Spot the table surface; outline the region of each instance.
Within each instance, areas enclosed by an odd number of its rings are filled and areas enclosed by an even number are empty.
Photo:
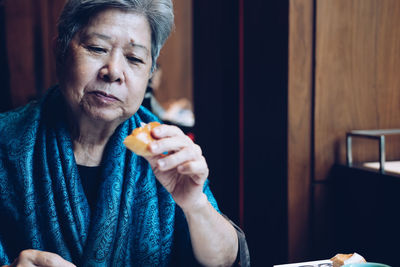
[[[332,267],[332,261],[330,260],[320,260],[316,261],[313,261],[297,263],[285,264],[277,265],[272,266],[274,267]]]

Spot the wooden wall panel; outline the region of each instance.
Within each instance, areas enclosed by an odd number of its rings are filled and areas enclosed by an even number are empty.
[[[27,0],[21,0],[15,1],[7,0],[4,2],[5,12],[6,44],[8,61],[10,92],[12,103],[11,107],[15,107],[23,105],[33,99],[40,97],[49,86],[55,84],[57,80],[56,78],[53,47],[52,41],[56,36],[56,26],[58,17],[64,4],[65,0],[39,0],[35,2]]]
[[[302,1],[290,0],[289,80],[288,155],[288,209],[289,261],[296,261],[303,258],[313,259],[331,256],[335,249],[332,243],[332,227],[330,211],[332,207],[331,183],[329,179],[331,167],[336,163],[345,163],[345,132],[355,129],[400,128],[400,47],[400,2],[396,0],[330,0]],[[355,139],[353,145],[356,161],[378,159],[377,142]],[[400,137],[391,137],[387,143],[387,159],[400,159]],[[312,242],[309,252],[301,247],[304,240]],[[314,14],[305,12],[304,6],[308,4],[310,9],[316,4]],[[310,37],[314,29],[315,47],[311,47]],[[314,65],[309,65],[314,56]],[[310,22],[314,16],[314,23]]]
[[[0,92],[0,112],[6,111],[11,108],[11,97],[9,89],[9,77],[8,60],[6,38],[5,15],[5,10],[4,1],[0,1],[0,85],[1,83]]]
[[[196,117],[196,139],[202,148],[210,168],[210,180],[213,192],[222,211],[238,223],[239,201],[238,197],[239,187],[239,167],[241,158],[244,164],[244,217],[243,224],[249,246],[252,266],[270,266],[287,262],[287,160],[287,123],[288,29],[289,1],[276,0],[272,1],[258,0],[252,1],[224,0],[220,1],[208,0],[194,1],[194,65]],[[244,95],[240,94],[239,77],[242,70],[244,74]],[[241,139],[239,133],[242,129],[244,134],[244,153],[239,156]],[[243,11],[244,22],[237,15]],[[244,63],[239,59],[242,52],[244,56]],[[244,40],[240,40],[242,29],[244,33]],[[244,128],[240,129],[241,118],[244,123]],[[244,103],[244,110],[239,108],[240,103]],[[267,127],[258,128],[261,122]],[[240,41],[244,41],[243,48]]]
[[[34,61],[34,36],[33,32],[34,26],[33,2],[30,0],[22,0],[18,1],[6,1],[5,6],[6,36],[8,59],[8,64],[10,72],[10,87],[12,106],[14,107],[22,105],[26,103],[31,99],[36,97]]]
[[[50,24],[49,31],[47,37],[47,41],[49,44],[49,49],[52,49],[47,52],[51,55],[49,65],[50,65],[49,70],[50,73],[47,74],[48,79],[45,82],[45,88],[46,88],[53,84],[57,81],[56,72],[55,56],[53,52],[53,42],[57,35],[57,28],[58,18],[60,15],[66,0],[47,0],[48,9],[49,11],[48,20],[49,26]]]
[[[315,123],[315,180],[325,180],[331,167],[336,162],[345,163],[345,132],[354,129],[400,128],[400,75],[400,26],[400,2],[396,0],[317,0],[316,37]],[[398,153],[390,157],[399,157],[399,149],[393,149],[391,153]]]
[[[288,148],[287,150],[288,130],[288,77],[289,1],[276,0],[270,1],[260,0],[244,1],[244,94],[243,98],[244,106],[244,220],[249,247],[254,258],[254,266],[270,266],[288,261],[288,238],[287,234],[288,224],[287,216],[288,212],[287,170]],[[262,130],[256,126],[263,124]]]
[[[289,258],[290,262],[296,262],[307,260],[307,255],[309,255],[310,243],[310,213],[311,201],[310,197],[311,191],[311,155],[312,127],[311,123],[312,119],[312,78],[313,32],[313,0],[290,0],[289,49],[289,74],[288,97],[288,230]]]
[[[239,224],[239,148],[238,144],[239,122],[239,107],[238,54],[238,5],[237,0],[224,0],[220,1],[208,0],[193,1],[193,37],[194,97],[196,120],[195,130],[196,140],[202,149],[210,170],[209,178],[212,190],[220,208],[230,219]]]
[[[334,163],[345,164],[345,132],[355,129],[373,129],[400,128],[400,78],[398,74],[400,70],[400,15],[400,1],[394,0],[316,0],[315,35],[316,40],[315,55],[314,120],[313,138],[314,146],[313,165],[314,177],[311,212],[312,240],[313,240],[312,251],[314,257],[329,257],[335,252],[332,235],[333,228],[332,205],[332,186],[330,178],[330,172]],[[356,160],[378,160],[377,152],[378,147],[376,142],[355,140]],[[400,138],[391,138],[390,143],[387,147],[387,159],[400,159]]]
[[[162,50],[158,61],[160,64],[163,72],[161,86],[160,90],[157,94],[157,98],[163,103],[168,104],[171,100],[175,100],[184,97],[192,101],[193,89],[193,73],[192,50],[192,0],[174,0],[175,22],[175,28]]]
[[[37,81],[37,87],[40,94],[49,87],[57,83],[54,48],[54,42],[57,35],[57,26],[58,18],[61,12],[65,2],[65,0],[41,0],[37,3],[35,11],[36,21],[35,35],[37,42],[36,55],[40,55],[41,61],[35,65],[42,69],[41,75],[36,77],[40,79],[40,83]]]

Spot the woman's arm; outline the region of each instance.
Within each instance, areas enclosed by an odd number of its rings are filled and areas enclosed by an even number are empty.
[[[194,209],[184,211],[188,223],[192,245],[195,257],[202,264],[206,266],[231,266],[235,261],[237,256],[238,246],[237,234],[233,227],[222,215],[217,212],[207,199],[208,198],[203,194],[203,200],[199,202],[199,206]]]
[[[150,147],[150,151],[157,156],[152,156],[146,157],[152,167],[154,173],[159,181],[173,197],[176,203],[180,206],[184,213],[188,223],[193,250],[196,259],[202,264],[206,266],[229,266],[233,264],[236,258],[238,247],[238,243],[236,231],[228,221],[214,209],[203,192],[204,184],[208,176],[209,170],[205,159],[202,154],[201,148],[197,145],[177,127],[164,124],[153,129],[151,134],[158,140],[153,142]],[[166,156],[162,153],[168,151]]]

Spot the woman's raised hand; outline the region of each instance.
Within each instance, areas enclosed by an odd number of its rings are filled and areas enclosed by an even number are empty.
[[[152,142],[149,149],[155,156],[150,156],[146,157],[152,167],[154,174],[160,182],[172,196],[177,204],[184,210],[192,210],[205,204],[207,200],[203,192],[203,186],[206,179],[208,177],[209,171],[206,161],[202,154],[201,148],[196,144],[177,127],[164,124],[153,129],[152,132],[153,137],[158,140]],[[167,152],[169,153],[166,155],[162,153]]]

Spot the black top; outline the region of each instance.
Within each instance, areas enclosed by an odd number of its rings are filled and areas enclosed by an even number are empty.
[[[93,215],[94,208],[95,210],[98,194],[99,188],[102,180],[100,175],[101,173],[101,167],[99,166],[90,167],[81,165],[78,165],[78,170],[81,180],[85,195],[86,195],[91,212]]]

